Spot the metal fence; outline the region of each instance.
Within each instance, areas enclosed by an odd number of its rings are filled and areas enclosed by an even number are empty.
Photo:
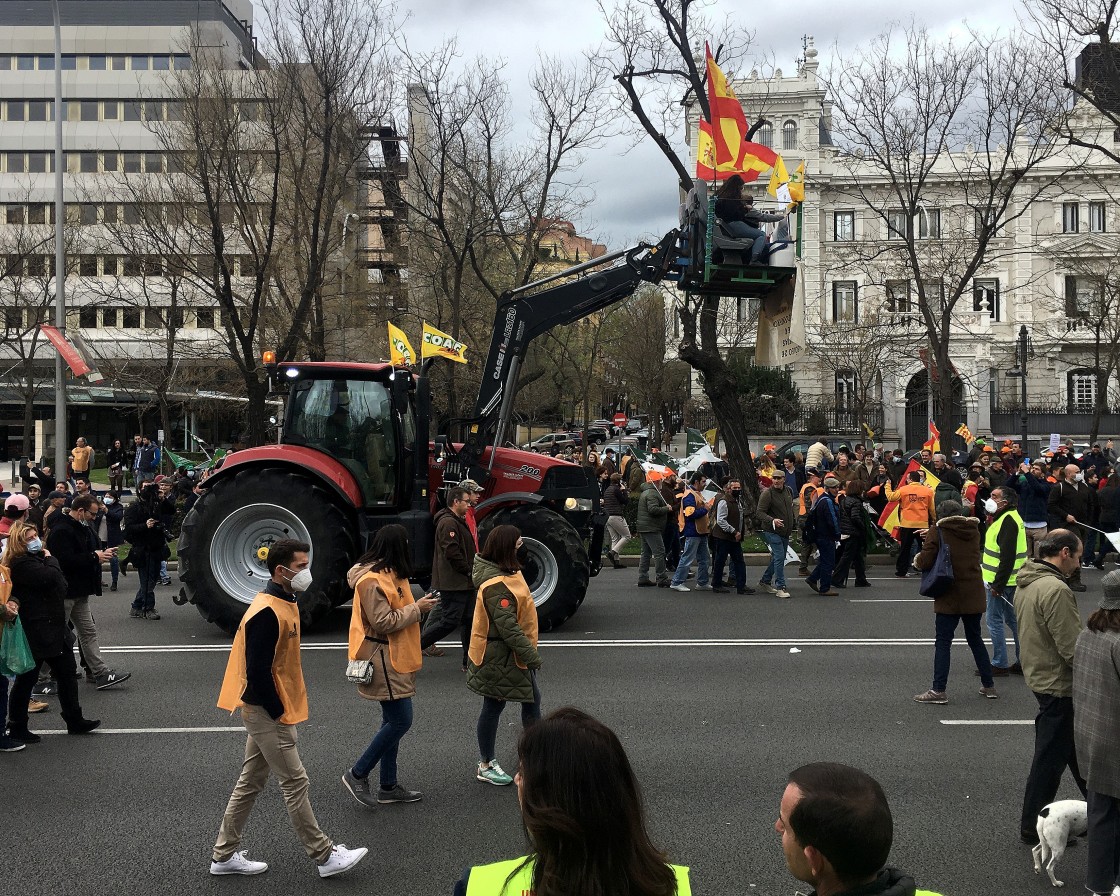
[[[1027,429],[1032,434],[1060,433],[1064,436],[1086,436],[1090,433],[1093,419],[1093,409],[1082,406],[1057,405],[1027,405]],[[1019,406],[1003,406],[993,405],[991,412],[991,427],[994,434],[1008,434],[1020,432],[1022,427],[1022,414]],[[1098,435],[1103,438],[1120,434],[1120,407],[1105,408],[1100,418]]]
[[[832,405],[803,405],[796,417],[784,418],[777,415],[764,419],[752,419],[747,421],[749,431],[775,435],[804,436],[834,435],[841,436],[864,434],[864,423],[877,433],[883,430],[883,409],[881,405],[871,406],[864,414],[858,414],[849,408]],[[691,427],[704,431],[717,427],[715,413],[709,409],[697,409],[689,415],[687,424]]]

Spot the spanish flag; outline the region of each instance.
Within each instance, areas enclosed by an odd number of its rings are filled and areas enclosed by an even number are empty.
[[[923,443],[923,447],[934,452],[940,452],[940,432],[934,421],[930,419],[929,424],[929,438]]]
[[[465,356],[466,346],[449,335],[431,326],[425,321],[423,325],[422,345],[421,354],[422,358],[439,357],[460,363],[467,363]]]
[[[405,333],[389,321],[388,326],[388,333],[390,349],[390,357],[392,365],[412,366],[415,362],[415,353]]]
[[[711,123],[702,118],[698,123],[698,132],[696,174],[697,178],[709,181],[723,181],[735,174],[739,174],[746,183],[758,178],[761,172],[757,170],[740,171],[733,161],[725,162],[717,166],[715,160],[715,144]]]
[[[727,79],[706,45],[706,57],[708,73],[708,93],[710,113],[710,130],[713,146],[715,163],[712,167],[717,174],[726,171],[728,176],[733,173],[738,173],[748,182],[755,179],[774,165],[778,156],[770,148],[745,140],[748,128],[744,112]],[[704,123],[701,122],[701,139],[703,139]]]

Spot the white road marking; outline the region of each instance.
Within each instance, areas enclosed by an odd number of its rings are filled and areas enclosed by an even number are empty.
[[[1034,720],[961,720],[939,720],[942,725],[958,726],[1021,726],[1034,725]]]
[[[181,727],[159,728],[100,728],[95,730],[94,735],[160,734],[218,733],[245,733],[245,727],[223,727]],[[64,735],[69,732],[62,730],[52,730],[36,729],[35,733],[42,735]]]
[[[707,647],[786,647],[793,646],[836,647],[933,646],[934,638],[843,638],[827,639],[794,637],[790,638],[656,639],[553,639],[541,640],[538,646],[542,648],[599,648],[606,647],[661,648]],[[103,653],[229,653],[229,645],[134,645],[101,647]],[[310,643],[304,642],[301,651],[340,651],[348,648],[347,642],[328,642]],[[438,643],[445,648],[460,647],[459,641]],[[961,636],[954,641],[960,646],[966,643]]]
[[[848,599],[852,603],[887,603],[910,602],[929,604],[933,603],[931,598],[911,598],[909,599]]]

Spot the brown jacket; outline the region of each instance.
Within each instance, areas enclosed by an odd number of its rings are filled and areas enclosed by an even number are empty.
[[[842,485],[846,485],[850,481],[855,479],[863,483],[864,489],[869,488],[871,483],[869,473],[866,467],[861,463],[850,463],[846,469],[837,468],[829,471],[829,475],[838,479]]]
[[[951,516],[941,520],[930,528],[922,549],[914,561],[915,567],[923,571],[933,567],[942,537],[948,544],[953,567],[954,582],[944,594],[934,600],[934,613],[951,614],[979,614],[986,610],[986,597],[981,570],[981,541],[979,531],[979,521],[976,517]]]
[[[435,518],[435,548],[432,573],[432,588],[443,591],[475,591],[471,576],[475,551],[474,537],[465,518],[461,518],[448,509],[438,512]]]
[[[381,701],[393,700],[415,696],[415,672],[401,672],[394,668],[389,644],[380,642],[389,640],[389,635],[399,632],[404,636],[415,640],[415,651],[419,655],[420,625],[420,611],[405,583],[403,587],[405,598],[410,602],[399,609],[393,609],[373,578],[365,580],[354,597],[361,600],[361,614],[366,636],[377,640],[366,640],[355,653],[354,659],[371,659],[373,663],[373,677],[369,685],[358,685],[359,694],[366,699]],[[347,581],[353,588],[369,570],[369,565],[356,565],[348,571]]]

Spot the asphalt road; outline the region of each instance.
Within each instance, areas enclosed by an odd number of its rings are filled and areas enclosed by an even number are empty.
[[[654,839],[675,862],[690,865],[696,894],[793,894],[799,886],[787,873],[773,825],[788,771],[807,761],[830,759],[859,765],[881,780],[891,802],[896,831],[892,862],[914,874],[920,884],[952,896],[1003,896],[1052,892],[1047,878],[1032,873],[1030,851],[1017,840],[1019,806],[1032,749],[1033,700],[1020,678],[998,679],[999,701],[980,699],[964,641],[955,645],[947,706],[923,706],[909,699],[931,683],[933,619],[929,602],[917,596],[917,580],[896,581],[880,568],[871,589],[850,589],[840,598],[815,597],[796,579],[791,600],[636,588],[634,570],[603,571],[578,615],[562,631],[542,637],[544,709],[575,703],[618,731],[643,784]],[[370,847],[370,856],[350,874],[321,883],[291,831],[274,781],[256,805],[243,846],[272,867],[260,878],[211,878],[207,869],[215,833],[239,767],[245,740],[237,721],[214,705],[230,642],[191,607],[173,607],[168,587],[156,595],[163,621],[130,620],[127,590],[98,599],[97,616],[109,663],[134,675],[119,689],[100,692],[80,684],[86,714],[103,719],[104,731],[88,738],[51,736],[19,753],[0,755],[5,843],[0,852],[0,893],[117,896],[157,893],[276,893],[328,888],[336,894],[447,894],[465,867],[525,853],[515,791],[476,782],[474,727],[480,700],[465,688],[456,651],[426,662],[419,681],[415,725],[401,746],[400,782],[425,793],[421,803],[363,809],[344,791],[338,778],[367,745],[380,714],[342,678],[348,609],[336,611],[325,628],[305,635],[303,661],[310,694],[311,720],[299,728],[301,754],[312,780],[311,798],[321,825],[336,842]],[[1083,891],[1086,850],[1083,842],[1068,851],[1058,871],[1071,893]],[[512,770],[519,713],[510,709],[499,734],[499,759]],[[1086,617],[1099,597],[1099,573],[1087,569],[1080,609]],[[62,728],[56,706],[33,719],[33,729],[44,733]],[[1060,796],[1076,795],[1068,776]]]

